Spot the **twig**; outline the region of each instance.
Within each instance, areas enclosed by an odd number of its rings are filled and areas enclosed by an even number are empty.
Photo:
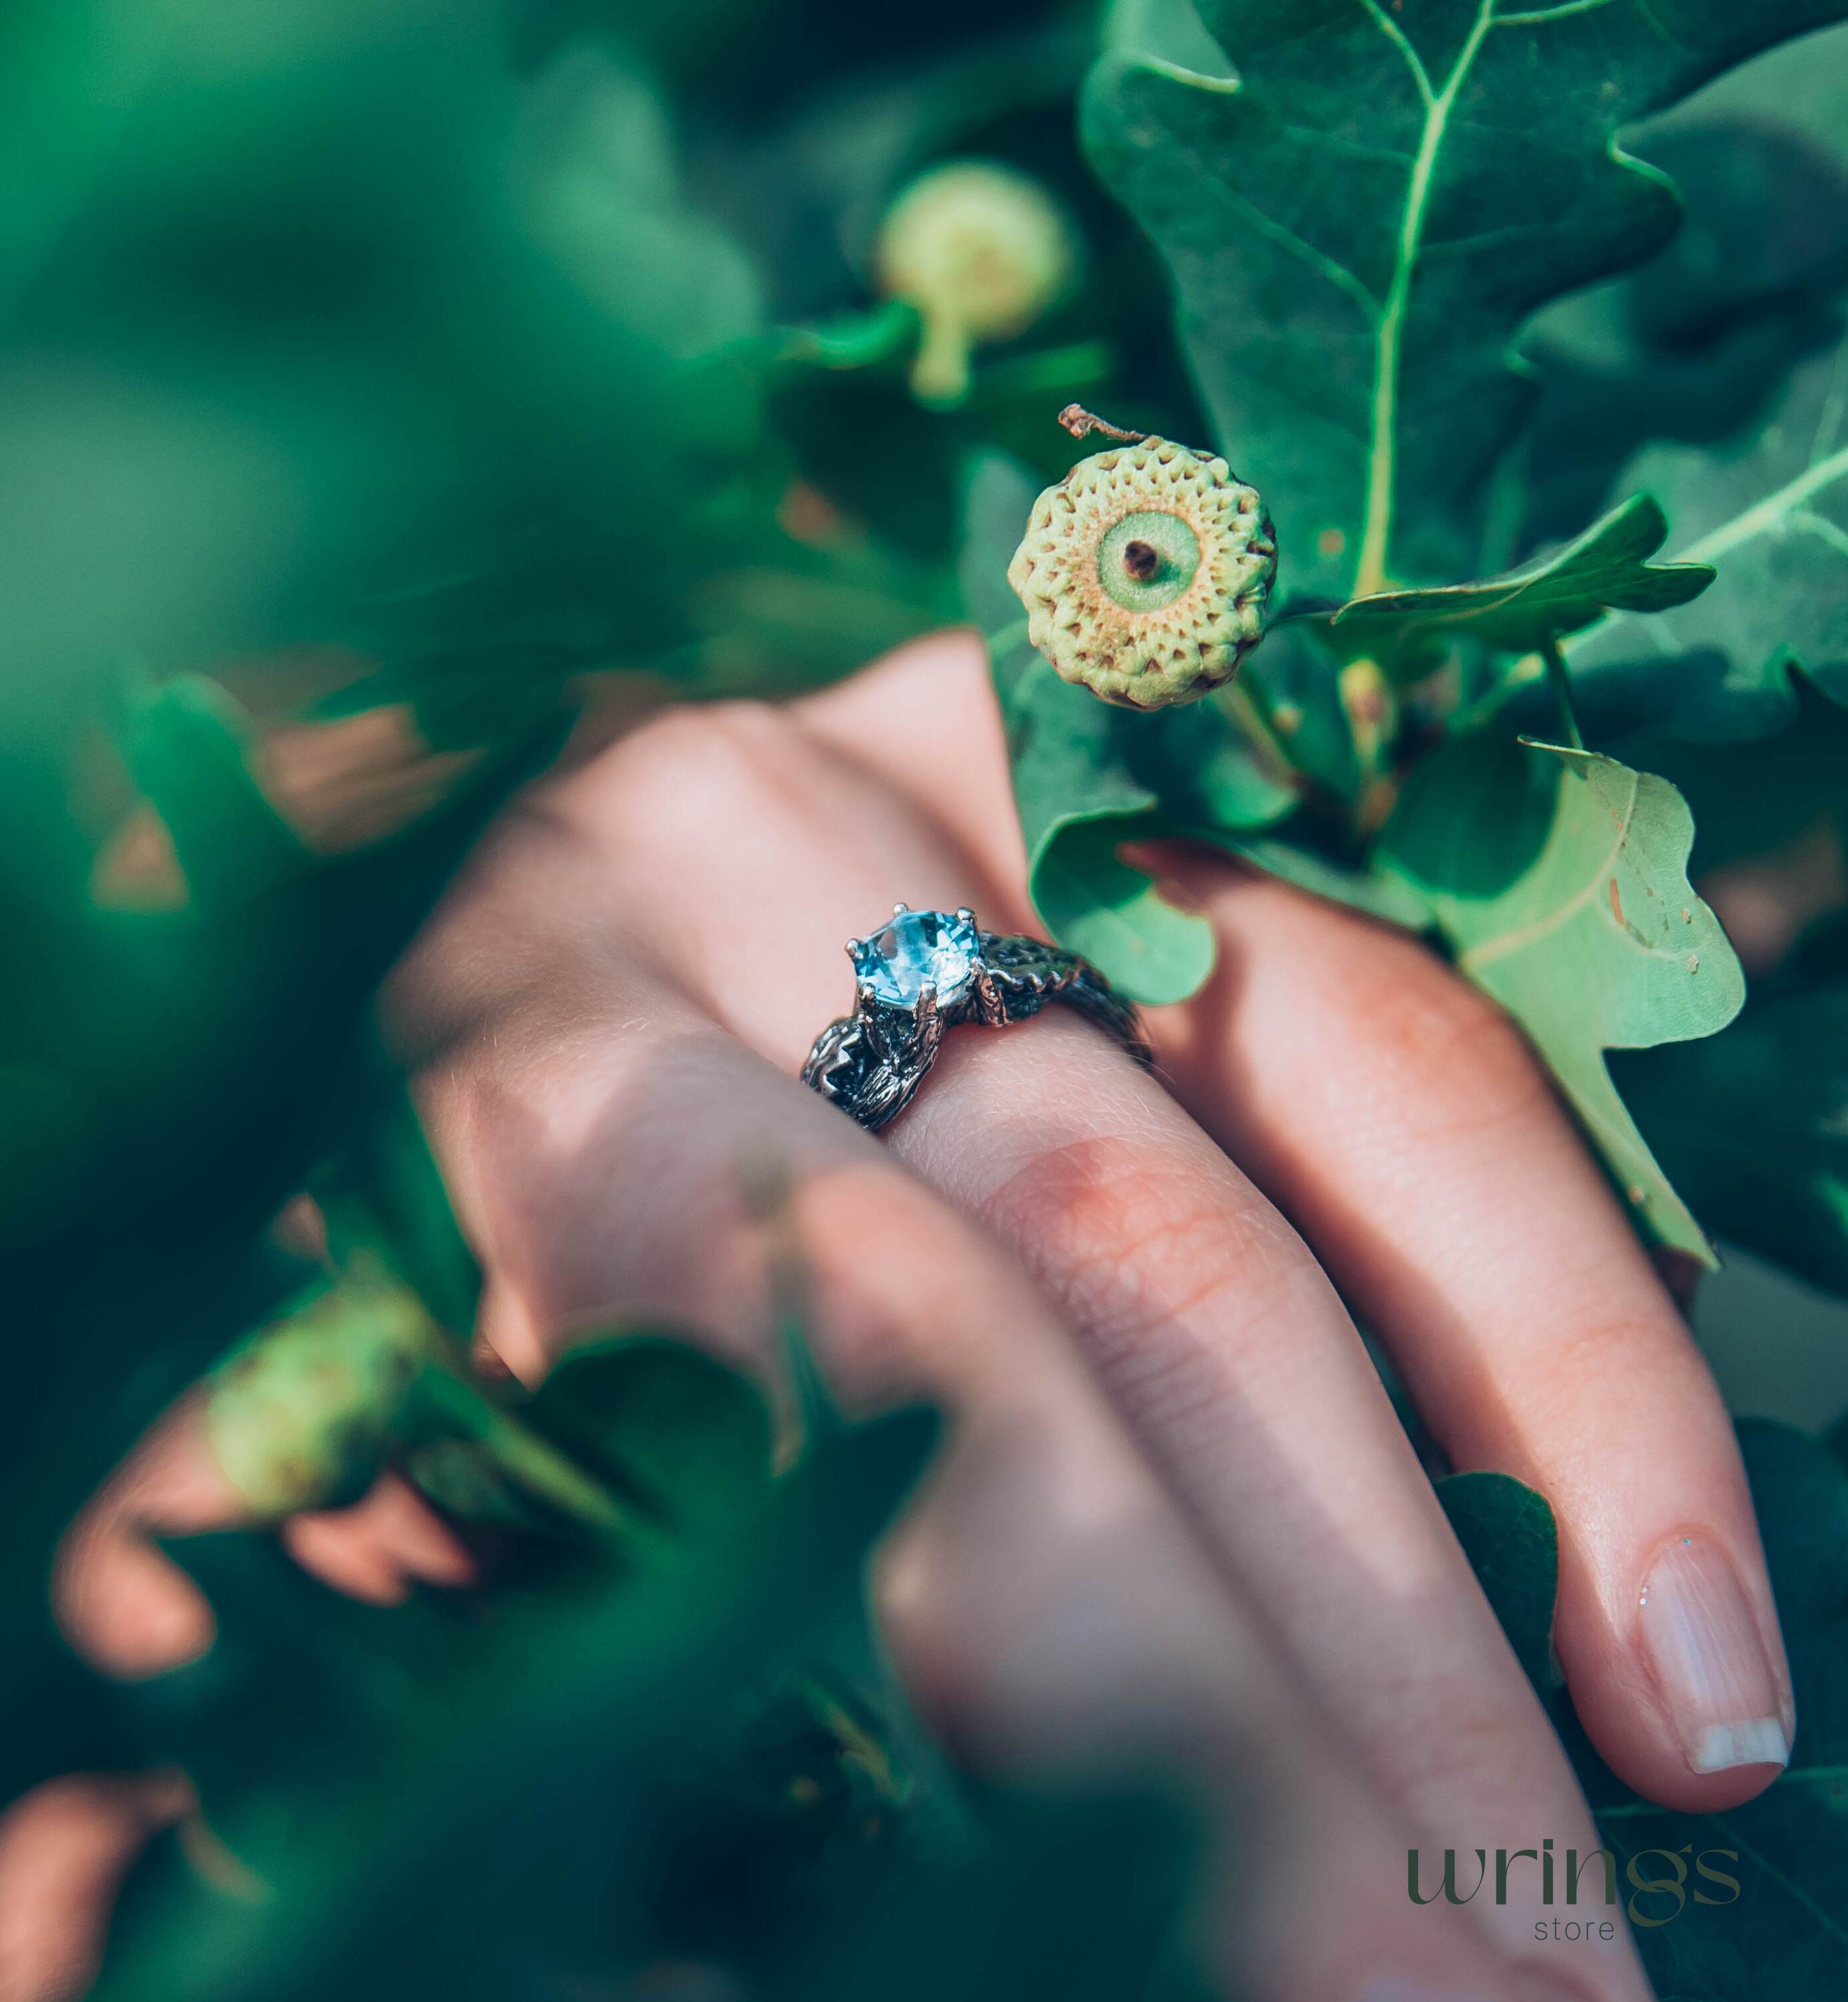
[[[1562,724],[1569,748],[1580,752],[1585,748],[1571,696],[1568,673],[1557,639],[1549,639],[1543,644],[1540,650],[1551,688],[1559,708]]]
[[[1082,439],[1096,431],[1122,442],[1144,442],[1149,434],[1118,427],[1074,403],[1065,406],[1058,414],[1058,421],[1074,438]]]

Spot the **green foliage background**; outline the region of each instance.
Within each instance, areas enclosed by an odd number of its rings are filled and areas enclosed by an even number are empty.
[[[464,1340],[476,1282],[392,1077],[365,1031],[382,973],[509,788],[542,767],[588,699],[777,692],[847,671],[885,646],[963,616],[989,635],[1041,917],[1149,1001],[1197,988],[1212,941],[1118,852],[1170,832],[1206,841],[1428,937],[1525,1027],[1599,1146],[1647,1236],[1704,1260],[1710,1233],[1756,1248],[1819,1285],[1848,1292],[1848,988],[1839,910],[1751,985],[1690,880],[1724,865],[1839,848],[1848,731],[1848,30],[1745,61],[1846,12],[1836,0],[950,0],[928,11],[842,9],[812,0],[20,0],[0,21],[0,1273],[14,1328],[1,1541],[7,1794],[62,1770],[178,1762],[194,1777],[209,1843],[196,1827],[159,1842],[131,1885],[102,1993],[214,1997],[621,1992],[615,1983],[664,1958],[710,1958],[755,1993],[1190,1993],[1169,1947],[1186,1876],[1184,1833],[1161,1802],[975,1801],[905,1718],[859,1603],[866,1550],[927,1455],[931,1421],[846,1428],[808,1384],[803,1453],[776,1459],[758,1393],[690,1352],[624,1331],[528,1403],[472,1379]],[[294,1573],[258,1535],[200,1540],[177,1553],[213,1600],[221,1628],[197,1667],[132,1693],[103,1686],[71,1659],[47,1610],[51,1557],[62,1526],[148,1419],[235,1342],[214,1382],[221,1455],[270,1512],[350,1491],[391,1457],[457,1516],[511,1537],[523,1555],[490,1607],[346,1606]],[[1237,691],[1157,717],[1126,717],[1058,682],[1028,647],[1004,576],[1033,494],[1072,455],[1050,420],[1076,397],[1121,420],[1223,451],[1271,504],[1282,547],[1281,616]],[[1804,1734],[1786,1778],[1736,1820],[1761,1864],[1747,1931],[1651,1934],[1663,1992],[1693,1997],[1838,1994],[1848,1966],[1840,1831],[1843,1474],[1824,1443],[1767,1433],[1749,1450],[1799,1683]],[[982,357],[968,401],[926,411],[908,394],[909,313],[875,301],[867,262],[874,227],[914,171],[963,153],[1002,158],[1041,176],[1066,205],[1086,246],[1073,296],[1020,340]],[[1606,1829],[1673,1845],[1670,1819],[1620,1797],[1546,1679],[1551,1524],[1540,1499],[1487,1477],[1446,1490],[1461,1532],[1585,1770]],[[294,1193],[315,1188],[333,1229],[333,1266],[298,1261],[267,1229]],[[490,1868],[506,1893],[490,1913],[454,1892]]]

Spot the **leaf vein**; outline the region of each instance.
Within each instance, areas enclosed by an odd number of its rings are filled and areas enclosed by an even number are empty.
[[[1683,562],[1712,562],[1716,557],[1768,531],[1787,514],[1795,511],[1806,500],[1848,473],[1848,446],[1829,455],[1730,521],[1693,543],[1675,560]]]
[[[1430,76],[1420,54],[1404,33],[1379,4],[1379,0],[1362,0],[1362,5],[1400,53],[1414,80],[1423,102],[1428,107],[1433,103],[1435,94]]]
[[[1531,923],[1481,942],[1459,955],[1459,966],[1473,971],[1484,964],[1506,957],[1558,930],[1580,910],[1592,904],[1608,871],[1613,867],[1628,839],[1640,791],[1633,774],[1630,792],[1617,823],[1612,846],[1586,884],[1571,897]]]
[[[1199,160],[1203,180],[1224,204],[1243,216],[1260,232],[1303,260],[1359,305],[1370,324],[1376,323],[1382,310],[1380,304],[1355,274],[1265,213],[1249,200],[1207,174],[1208,163]]]
[[[1794,1879],[1749,1842],[1724,1815],[1714,1815],[1713,1820],[1768,1877],[1780,1885],[1829,1937],[1848,1944],[1848,1934]]]
[[[1497,16],[1494,25],[1497,26],[1529,26],[1543,25],[1572,16],[1596,11],[1613,3],[1613,0],[1563,0],[1560,5]]]

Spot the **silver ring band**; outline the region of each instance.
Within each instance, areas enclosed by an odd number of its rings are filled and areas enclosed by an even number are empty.
[[[803,1081],[873,1132],[884,1127],[908,1104],[931,1068],[946,1029],[964,1022],[999,1027],[1029,1018],[1054,1000],[1072,1007],[1108,1033],[1145,1069],[1153,1061],[1136,1011],[1081,956],[1030,937],[981,931],[971,910],[913,912],[901,902],[887,925],[846,945],[856,969],[856,996],[853,1013],[831,1024],[816,1040],[802,1072]]]

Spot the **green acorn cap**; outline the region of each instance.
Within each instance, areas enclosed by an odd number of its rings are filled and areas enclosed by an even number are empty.
[[[1269,514],[1258,493],[1233,476],[1225,461],[1157,438],[1104,451],[1078,463],[1064,481],[1040,494],[1008,578],[1027,610],[1030,640],[1062,677],[1118,705],[1149,710],[1195,698],[1230,679],[1262,635],[1264,612],[1276,567],[1276,544]]]

